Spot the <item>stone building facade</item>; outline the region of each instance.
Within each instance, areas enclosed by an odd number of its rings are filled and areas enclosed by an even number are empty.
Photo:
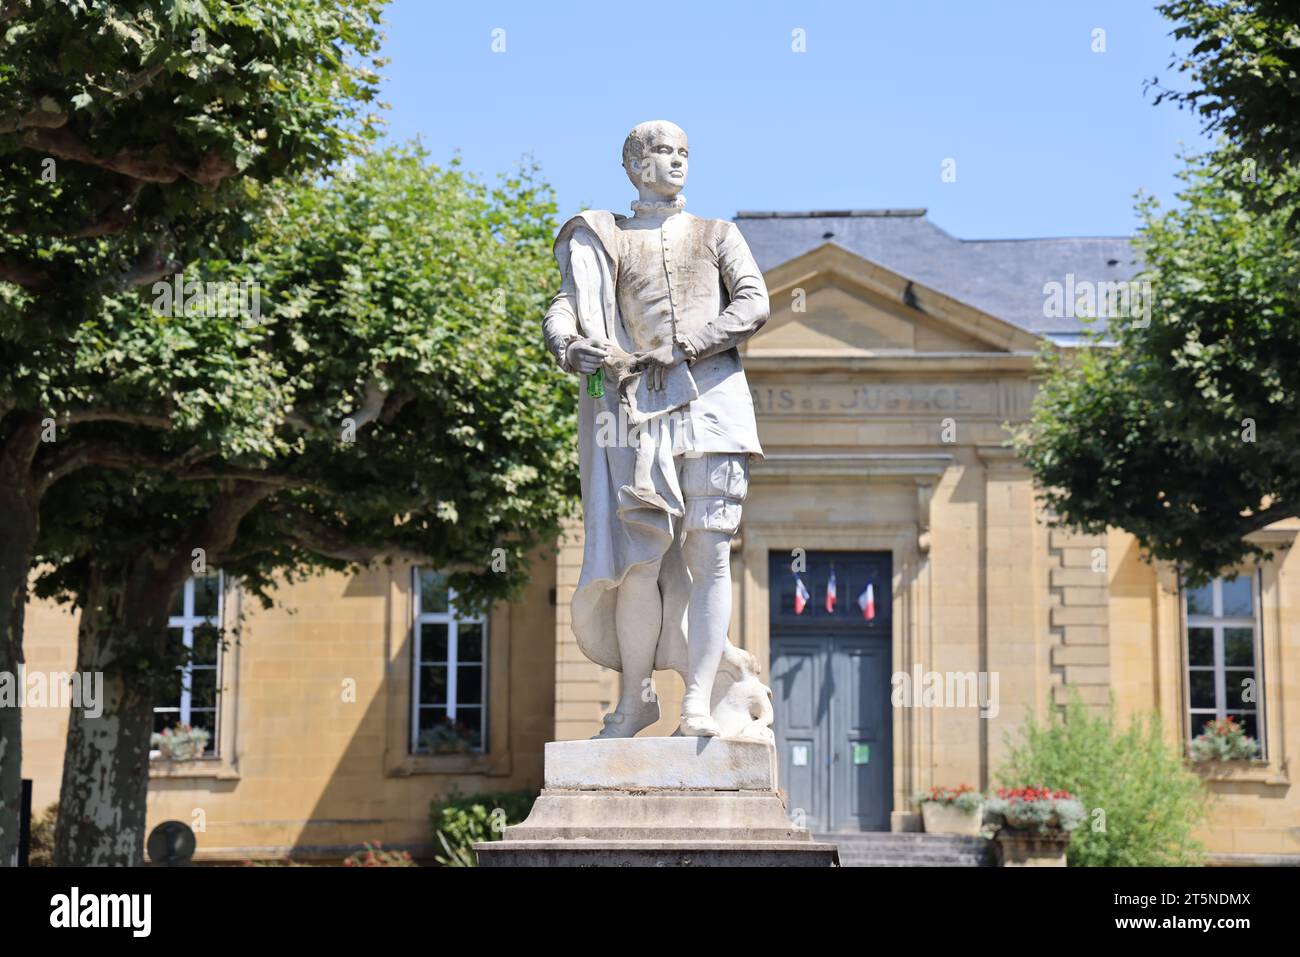
[[[1194,593],[1182,588],[1175,569],[1145,562],[1135,541],[1121,530],[1090,538],[1050,527],[1035,498],[1031,476],[1008,447],[1006,426],[1027,416],[1034,393],[1034,357],[1047,341],[1067,347],[1079,341],[1080,322],[1046,306],[1048,284],[1101,286],[1128,278],[1136,269],[1127,239],[958,241],[916,210],[741,214],[736,218],[768,280],[773,316],[743,351],[767,460],[755,467],[733,556],[733,642],[755,654],[775,695],[781,778],[796,812],[818,831],[919,828],[910,794],[931,784],[993,786],[1008,732],[1077,694],[1095,708],[1114,698],[1119,715],[1158,710],[1171,741],[1187,741],[1207,718],[1236,714],[1262,742],[1260,759],[1203,772],[1217,801],[1204,839],[1216,863],[1300,862],[1300,795],[1290,780],[1289,756],[1300,740],[1300,567],[1292,547],[1300,522],[1292,518],[1258,534],[1275,557]],[[440,794],[539,787],[544,742],[591,736],[618,697],[618,677],[583,658],[569,629],[568,602],[578,578],[582,551],[580,523],[538,556],[526,596],[461,626],[431,573],[403,566],[318,578],[283,589],[281,605],[268,611],[241,602],[237,587],[222,582],[221,622],[239,636],[218,663],[214,748],[201,760],[157,764],[150,790],[150,819],[198,822],[200,857],[218,861],[297,854],[335,856],[367,839],[428,850],[428,803]],[[37,809],[56,799],[66,713],[37,707],[25,713],[25,776],[34,779]],[[72,670],[75,623],[59,610],[39,605],[28,616],[28,670]],[[451,712],[472,748],[427,754],[428,720]],[[655,676],[666,717],[648,733],[672,733],[682,682],[670,673]],[[812,595],[807,609],[794,614],[796,581]],[[933,675],[944,691],[930,702],[920,692]],[[1234,690],[1245,681],[1258,690],[1246,701]],[[204,714],[192,699],[175,714]],[[825,602],[832,574],[838,598]]]

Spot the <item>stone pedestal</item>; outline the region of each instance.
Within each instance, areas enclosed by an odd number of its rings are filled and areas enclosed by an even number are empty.
[[[810,831],[795,827],[787,818],[784,797],[776,788],[776,754],[772,744],[747,739],[664,737],[556,742],[545,745],[544,789],[526,821],[507,828],[502,840],[474,845],[481,866],[830,866],[838,864],[837,845],[813,841]]]

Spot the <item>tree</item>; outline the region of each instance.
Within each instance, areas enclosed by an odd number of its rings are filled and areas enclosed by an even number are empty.
[[[1202,85],[1187,92],[1161,94],[1197,108],[1226,137],[1215,151],[1186,161],[1179,207],[1164,211],[1150,196],[1139,200],[1143,226],[1137,241],[1152,294],[1150,314],[1094,324],[1090,343],[1075,354],[1048,352],[1043,363],[1044,380],[1029,425],[1017,436],[1017,445],[1044,490],[1044,500],[1063,523],[1092,533],[1116,526],[1134,534],[1150,556],[1178,564],[1190,582],[1198,584],[1249,557],[1268,553],[1243,537],[1298,511],[1300,491],[1300,253],[1293,239],[1300,210],[1300,129],[1297,24],[1293,6],[1265,0],[1226,3],[1182,0],[1161,6],[1162,13],[1187,18],[1174,35],[1199,41],[1183,65]]]
[[[51,564],[37,584],[38,594],[74,600],[81,608],[78,670],[105,672],[106,701],[99,720],[74,709],[69,727],[55,856],[61,864],[131,864],[142,860],[152,710],[183,660],[167,642],[167,612],[199,557],[269,603],[282,577],[403,557],[449,570],[461,603],[473,608],[516,593],[527,579],[528,553],[554,536],[577,491],[572,439],[576,395],[572,382],[555,368],[535,331],[553,278],[549,250],[555,227],[551,194],[527,172],[490,190],[452,168],[431,167],[419,150],[392,150],[365,158],[351,174],[302,183],[268,197],[240,263],[205,263],[206,270],[257,277],[264,311],[257,320],[217,323],[228,339],[203,345],[207,354],[219,349],[232,368],[267,371],[267,384],[233,400],[246,412],[228,417],[229,435],[156,430],[147,437],[149,453],[169,466],[151,473],[87,471],[58,486],[44,501],[41,558]],[[157,342],[146,330],[168,324],[140,303],[111,324],[116,335]],[[269,433],[266,443],[250,443],[247,422],[259,422]],[[181,349],[170,364],[185,369],[193,358]],[[192,447],[220,450],[196,461]],[[214,384],[225,395],[228,377]]]
[[[1145,224],[1139,241],[1154,295],[1149,322],[1115,319],[1103,332],[1112,345],[1096,342],[1076,355],[1048,354],[1044,361],[1045,378],[1028,427],[1018,438],[1019,449],[1043,488],[1045,501],[1063,522],[1092,533],[1115,525],[1135,535],[1151,556],[1180,565],[1189,579],[1199,583],[1263,549],[1242,537],[1296,512],[1300,497],[1300,259],[1285,209],[1261,215],[1247,208],[1240,184],[1224,182],[1217,163],[1204,159],[1183,173],[1182,207],[1163,212],[1152,198],[1142,202]],[[1274,189],[1294,188],[1295,174]]]
[[[0,4],[0,529],[0,672],[14,673],[22,657],[22,615],[43,497],[56,483],[86,467],[160,467],[133,437],[104,431],[108,423],[138,431],[195,423],[193,412],[205,402],[178,397],[161,378],[96,378],[81,326],[104,319],[106,302],[177,272],[185,263],[235,249],[248,233],[245,211],[256,198],[257,185],[336,161],[373,134],[373,120],[363,111],[378,83],[370,60],[378,46],[378,0],[265,0],[253,6],[204,0],[127,0],[89,4],[41,0],[6,0]],[[21,756],[21,711],[0,707],[0,865],[16,860]]]
[[[1291,0],[1173,0],[1157,7],[1164,16],[1179,23],[1172,35],[1193,45],[1186,56],[1173,56],[1170,65],[1191,76],[1195,84],[1187,90],[1161,89],[1154,102],[1169,100],[1200,114],[1206,131],[1217,133],[1238,146],[1241,154],[1229,153],[1221,159],[1239,159],[1238,176],[1247,171],[1253,176],[1300,163],[1300,22],[1300,8]],[[1294,203],[1295,194],[1248,194],[1247,199],[1267,199],[1274,203]]]

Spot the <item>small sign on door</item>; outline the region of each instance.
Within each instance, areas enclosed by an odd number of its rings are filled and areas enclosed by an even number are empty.
[[[870,755],[870,745],[867,743],[856,742],[853,744],[852,757],[854,765],[864,765],[868,764]]]
[[[809,749],[807,745],[796,744],[792,745],[791,760],[792,766],[798,767],[807,766]]]

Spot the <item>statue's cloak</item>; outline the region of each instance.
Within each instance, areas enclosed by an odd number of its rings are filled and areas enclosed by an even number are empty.
[[[623,441],[598,441],[598,434],[610,435],[609,425],[628,422],[622,388],[608,386],[603,397],[591,398],[582,387],[579,402],[579,454],[585,537],[582,570],[571,605],[571,626],[583,654],[602,666],[622,671],[615,619],[617,591],[630,569],[662,559],[658,578],[662,602],[662,620],[654,668],[686,672],[688,662],[685,626],[691,579],[681,552],[681,523],[684,507],[673,458],[681,417],[664,415],[660,428],[642,429],[639,449]],[[618,227],[615,215],[607,211],[585,211],[567,222],[558,235],[553,250],[562,275],[572,275],[579,330],[583,336],[612,340],[628,353],[637,351],[618,314],[615,283],[618,272]]]

